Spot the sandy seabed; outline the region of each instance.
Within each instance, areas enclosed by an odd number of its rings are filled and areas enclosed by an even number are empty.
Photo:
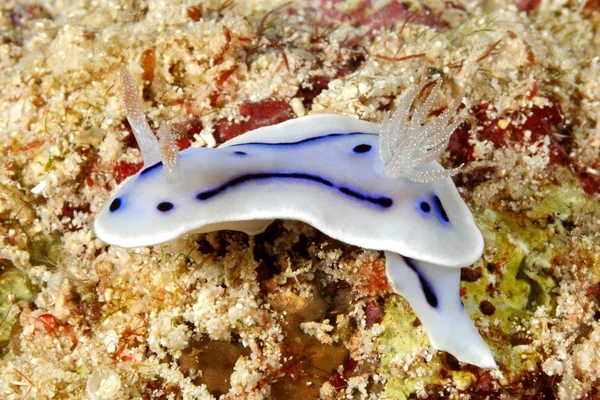
[[[1,2],[0,7],[0,321],[0,395],[3,399],[78,398],[245,399],[399,399],[416,398],[565,399],[600,398],[600,248],[599,244],[600,142],[600,3],[596,1],[406,1],[372,0],[271,2],[241,1],[95,1]],[[380,123],[403,91],[426,77],[443,77],[444,83],[436,104],[440,110],[462,96],[467,118],[453,136],[441,163],[448,167],[465,164],[455,182],[487,241],[483,257],[462,275],[461,296],[465,307],[494,354],[500,368],[490,371],[463,364],[447,353],[435,351],[407,302],[391,292],[385,276],[383,254],[343,244],[300,222],[279,221],[255,237],[230,231],[190,235],[156,246],[131,250],[108,245],[95,238],[92,227],[95,216],[119,182],[141,169],[141,156],[122,110],[118,71],[123,62],[137,81],[151,127],[170,120],[180,148],[215,146],[246,131],[312,113],[338,113]]]

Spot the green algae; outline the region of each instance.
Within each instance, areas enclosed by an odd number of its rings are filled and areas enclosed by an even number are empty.
[[[542,188],[546,195],[536,201],[534,207],[518,212],[504,210],[491,206],[474,216],[487,244],[483,256],[472,268],[478,269],[475,280],[461,283],[461,297],[467,311],[490,347],[503,374],[509,381],[538,369],[543,356],[543,350],[535,346],[542,333],[529,323],[533,316],[555,316],[556,299],[561,278],[560,264],[576,253],[576,259],[598,260],[598,249],[586,245],[585,241],[571,238],[570,233],[574,226],[584,225],[581,220],[599,216],[597,202],[584,192],[575,178],[566,169],[557,171],[562,185],[553,182]],[[473,386],[476,378],[471,367],[453,371],[442,359],[443,353],[437,353],[430,362],[418,361],[411,366],[411,370],[422,369],[417,378],[396,376],[389,363],[396,357],[428,345],[426,335],[417,333],[412,324],[416,317],[405,301],[392,299],[385,304],[384,330],[377,340],[390,351],[383,356],[380,371],[389,377],[384,392],[391,398],[406,399],[419,388],[433,386],[439,388],[450,381],[455,388],[461,391]],[[600,273],[590,261],[592,283],[600,281]],[[588,234],[595,235],[592,230]]]
[[[378,339],[380,343],[384,344],[390,350],[382,356],[382,366],[388,367],[395,357],[402,354],[406,354],[417,348],[427,347],[429,341],[425,335],[420,335],[415,328],[416,317],[407,302],[397,296],[393,296],[385,303],[385,316],[381,324],[386,327]],[[416,378],[405,376],[401,377],[390,374],[389,369],[385,374],[389,376],[386,388],[386,393],[398,399],[407,399],[410,394],[415,392],[417,385],[422,382],[436,384],[439,380],[433,375]],[[423,361],[419,361],[413,364],[419,364],[426,365]]]
[[[17,266],[8,259],[0,259],[0,353],[3,353],[10,340],[13,329],[19,317],[20,310],[32,303],[39,290],[30,280],[25,266]],[[16,222],[27,239],[27,249],[30,263],[34,265],[43,265],[54,271],[57,267],[60,249],[60,239],[58,234],[45,234],[30,235],[25,227]]]
[[[3,353],[10,340],[13,325],[17,322],[19,315],[20,308],[28,303],[33,301],[37,292],[35,288],[25,273],[14,266],[14,264],[6,259],[0,260],[0,353]]]
[[[32,265],[43,265],[47,267],[51,270],[57,269],[61,245],[60,235],[56,232],[45,234],[30,235],[25,228],[21,227],[22,231],[27,239],[27,251],[29,255],[29,259]]]

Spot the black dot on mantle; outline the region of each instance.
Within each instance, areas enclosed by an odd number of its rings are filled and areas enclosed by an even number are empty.
[[[353,150],[356,153],[366,153],[371,150],[371,145],[365,144],[362,144],[355,146]]]
[[[119,209],[121,205],[121,201],[120,198],[115,198],[111,203],[109,207],[110,212],[113,212]]]
[[[174,207],[174,205],[170,202],[162,202],[158,204],[156,208],[160,211],[163,212],[167,212],[173,209]]]

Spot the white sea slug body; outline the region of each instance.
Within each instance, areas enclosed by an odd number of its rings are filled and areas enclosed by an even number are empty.
[[[249,132],[225,143],[216,149],[187,149],[178,154],[164,124],[159,132],[160,144],[151,132],[142,113],[133,80],[122,67],[122,80],[125,108],[144,158],[144,168],[125,182],[113,195],[98,215],[94,225],[97,236],[108,243],[124,247],[146,246],[174,239],[186,233],[231,229],[253,234],[261,233],[275,218],[305,221],[333,238],[361,247],[386,251],[387,274],[395,291],[407,299],[427,330],[433,347],[452,353],[458,360],[484,367],[495,367],[493,356],[464,310],[459,295],[460,268],[477,260],[483,252],[483,240],[469,210],[460,197],[449,175],[456,172],[444,170],[434,159],[446,148],[448,139],[460,121],[449,122],[455,116],[456,106],[431,121],[424,121],[430,112],[433,94],[409,119],[409,110],[424,83],[409,91],[401,98],[399,109],[382,126],[338,115],[311,115]]]

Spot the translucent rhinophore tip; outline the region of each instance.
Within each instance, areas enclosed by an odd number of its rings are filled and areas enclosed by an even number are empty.
[[[183,179],[183,172],[180,165],[178,147],[169,126],[166,122],[162,122],[158,131],[159,143],[160,141],[161,158],[163,165],[163,175],[167,184],[172,184],[172,185],[180,183]]]

